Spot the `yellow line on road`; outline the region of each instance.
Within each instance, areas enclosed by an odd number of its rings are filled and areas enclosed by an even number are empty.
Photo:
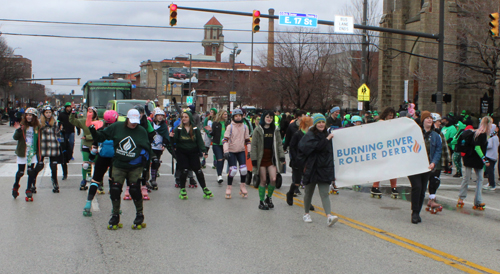
[[[410,250],[417,253],[468,273],[491,273],[500,274],[500,272],[484,267],[460,258],[425,245],[416,242],[377,228],[338,214],[333,212],[332,213],[339,217],[339,222],[346,225],[392,243]],[[323,208],[315,206],[315,211],[311,211],[325,217],[326,215]],[[286,201],[286,195],[279,191],[275,191],[276,197]],[[296,198],[294,198],[294,204],[303,208],[304,208],[303,201]]]

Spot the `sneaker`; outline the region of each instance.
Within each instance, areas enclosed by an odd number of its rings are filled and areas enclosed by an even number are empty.
[[[338,217],[333,215],[332,215],[328,217],[327,220],[327,224],[329,227],[336,223],[338,221]]]
[[[451,177],[457,178],[461,178],[463,176],[459,173],[457,173]]]
[[[488,190],[492,191],[496,190],[496,187],[492,187],[488,185],[486,186],[485,187],[484,185],[483,190]]]
[[[304,222],[309,223],[313,222],[312,221],[312,220],[309,214],[305,214],[303,217]]]

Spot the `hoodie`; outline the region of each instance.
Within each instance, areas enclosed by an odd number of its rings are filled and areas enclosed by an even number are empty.
[[[193,139],[190,135],[182,125],[181,122],[178,127],[175,128],[174,141],[176,148],[182,150],[192,152],[196,151],[206,152],[206,148],[205,147],[204,142],[201,136],[201,133],[198,127],[194,125],[194,120],[191,112],[187,111],[183,113],[187,113],[189,117],[193,133]]]

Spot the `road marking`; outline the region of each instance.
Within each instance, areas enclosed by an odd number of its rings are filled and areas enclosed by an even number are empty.
[[[332,213],[339,217],[339,222],[346,225],[392,243],[410,250],[414,252],[435,260],[463,271],[467,273],[480,273],[484,272],[489,273],[495,273],[500,274],[499,272],[468,261],[455,256],[416,242],[377,228],[338,214],[333,212]],[[315,206],[315,213],[325,217],[327,216],[325,213],[323,208]],[[279,191],[275,191],[276,197],[285,201],[287,196]],[[304,206],[302,200],[294,198],[294,204],[303,208]],[[323,211],[318,211],[318,209]]]

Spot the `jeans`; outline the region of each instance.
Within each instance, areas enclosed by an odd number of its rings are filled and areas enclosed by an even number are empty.
[[[486,167],[486,173],[488,178],[489,186],[492,187],[496,187],[495,178],[495,173],[494,175],[496,160],[493,160],[488,158],[489,163],[490,163],[489,167]]]
[[[464,174],[459,194],[459,198],[463,200],[464,199],[466,198],[467,194],[468,186],[472,176],[472,170],[474,169],[475,172],[477,177],[476,190],[474,200],[474,205],[479,205],[482,201],[482,189],[483,173],[483,169],[477,169],[470,167],[465,167],[465,174]]]
[[[213,147],[213,151],[217,161],[216,160],[217,175],[220,176],[222,175],[223,166],[224,166],[223,147],[222,145],[215,145],[215,144],[211,147]],[[222,161],[219,161],[220,160]]]
[[[74,132],[72,133],[65,133],[64,136],[67,145],[66,150],[67,148],[67,157],[66,161],[68,162],[73,158],[74,146],[75,141],[74,140],[75,133]]]
[[[241,171],[242,166],[244,165],[246,169],[246,155],[245,151],[241,151],[241,152],[234,153],[230,152],[230,157],[228,160],[228,164],[230,168],[230,170],[233,169],[233,170],[237,169],[237,165],[239,162],[240,171],[241,183],[244,183],[246,180],[246,173],[243,175]],[[233,179],[235,175],[233,175],[231,171],[228,177],[228,185],[232,185]]]

